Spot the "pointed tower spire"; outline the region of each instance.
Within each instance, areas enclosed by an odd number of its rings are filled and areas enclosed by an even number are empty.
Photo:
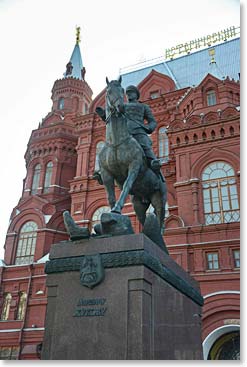
[[[80,27],[76,27],[76,44],[79,44],[81,40],[80,39]]]
[[[80,27],[76,27],[76,43],[73,50],[70,60],[66,66],[66,70],[64,74],[64,78],[72,77],[77,79],[84,80],[85,80],[85,74],[86,70],[83,64],[79,45],[80,41]]]
[[[225,79],[225,75],[224,77],[223,73],[216,62],[215,57],[215,50],[216,49],[212,48],[210,49],[209,50],[209,55],[211,58],[211,60],[209,64],[209,73],[217,78],[222,80]]]

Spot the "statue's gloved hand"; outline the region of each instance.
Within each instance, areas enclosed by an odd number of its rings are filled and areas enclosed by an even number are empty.
[[[105,109],[104,109],[101,107],[96,107],[95,111],[102,119],[103,120],[105,121],[106,120],[106,116]]]
[[[118,106],[118,109],[120,113],[125,113],[125,105],[122,103],[121,102]]]

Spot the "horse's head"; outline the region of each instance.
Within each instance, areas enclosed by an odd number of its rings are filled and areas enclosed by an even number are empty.
[[[121,112],[121,107],[123,106],[124,100],[124,90],[122,86],[121,85],[121,79],[122,81],[121,75],[118,80],[115,80],[109,81],[107,77],[106,78],[107,87],[106,90],[106,107],[112,112],[116,111],[117,112]]]

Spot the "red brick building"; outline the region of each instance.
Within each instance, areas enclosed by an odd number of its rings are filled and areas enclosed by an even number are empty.
[[[205,359],[239,359],[240,301],[240,218],[239,214],[240,194],[240,140],[239,129],[240,119],[239,46],[240,42],[238,38],[207,49],[126,73],[122,72],[123,86],[134,84],[138,86],[142,101],[149,104],[158,123],[158,127],[152,136],[154,150],[162,162],[162,170],[167,182],[168,198],[165,239],[170,255],[199,282],[205,302],[202,317],[202,334]],[[46,292],[44,266],[49,257],[49,249],[52,244],[68,238],[63,222],[62,212],[69,209],[78,225],[91,227],[108,205],[104,188],[91,178],[98,163],[97,156],[104,141],[105,125],[94,112],[97,106],[104,106],[105,90],[92,100],[92,91],[86,80],[79,45],[77,41],[63,77],[55,82],[52,91],[52,110],[43,120],[39,128],[32,131],[25,156],[27,172],[24,182],[22,195],[18,204],[13,210],[5,244],[5,256],[0,265],[1,296],[0,315],[0,359],[38,359],[43,338],[47,296]],[[141,229],[129,199],[122,211],[131,217],[136,233]]]

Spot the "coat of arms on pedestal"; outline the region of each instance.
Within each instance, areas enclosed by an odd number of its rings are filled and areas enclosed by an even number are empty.
[[[80,280],[81,284],[90,288],[92,288],[101,282],[104,278],[105,273],[100,254],[97,254],[93,255],[86,255],[81,262],[80,271]]]

